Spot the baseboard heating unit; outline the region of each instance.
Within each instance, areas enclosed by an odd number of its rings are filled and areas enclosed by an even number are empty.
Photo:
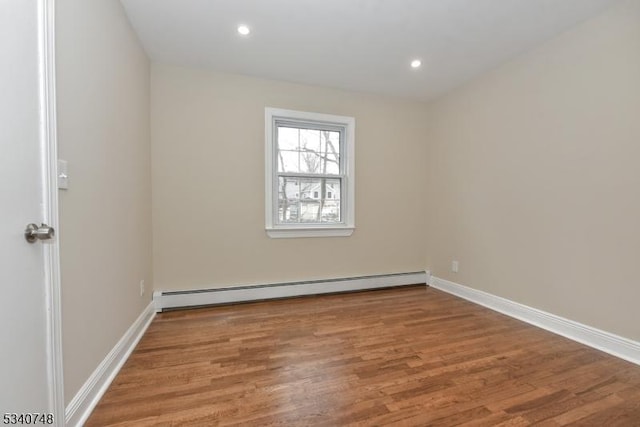
[[[197,290],[169,291],[155,291],[153,297],[156,313],[164,310],[193,307],[265,300],[304,296],[369,290],[421,284],[427,284],[429,280],[429,273],[424,271],[416,272],[388,274],[323,280],[242,286]]]

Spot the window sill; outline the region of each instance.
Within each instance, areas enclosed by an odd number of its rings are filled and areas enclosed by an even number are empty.
[[[347,237],[352,235],[356,227],[325,228],[313,228],[266,228],[267,235],[271,238],[303,238],[326,237]]]

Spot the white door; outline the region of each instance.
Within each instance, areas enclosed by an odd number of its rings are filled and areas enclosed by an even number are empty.
[[[44,98],[41,83],[43,50],[38,48],[42,33],[43,12],[47,3],[40,0],[0,0],[0,424],[13,423],[4,417],[6,413],[52,413],[58,405],[53,364],[51,324],[52,302],[51,276],[51,252],[57,250],[57,243],[38,241],[30,244],[25,240],[24,231],[28,223],[40,223],[54,219],[48,211],[50,191],[46,177],[50,170],[47,163],[46,126],[46,114],[41,113]],[[23,419],[23,423],[33,424],[29,417]],[[63,420],[55,419],[56,424],[63,425]]]

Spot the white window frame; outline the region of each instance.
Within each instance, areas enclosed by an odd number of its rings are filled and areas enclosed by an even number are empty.
[[[270,238],[328,237],[346,237],[351,235],[355,229],[355,118],[351,117],[266,107],[265,112],[265,207],[266,232]],[[340,153],[342,165],[341,212],[341,222],[326,224],[278,224],[278,187],[276,125],[277,121],[299,122],[301,124],[314,124],[344,127],[344,134]]]

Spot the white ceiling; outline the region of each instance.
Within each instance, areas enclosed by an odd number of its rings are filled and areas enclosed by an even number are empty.
[[[132,23],[152,61],[199,67],[272,79],[427,100],[459,85],[479,74],[602,11],[617,0],[121,0]],[[250,25],[252,32],[248,37],[240,37],[235,30],[240,22]],[[418,71],[408,65],[413,58],[422,58],[423,65]]]

